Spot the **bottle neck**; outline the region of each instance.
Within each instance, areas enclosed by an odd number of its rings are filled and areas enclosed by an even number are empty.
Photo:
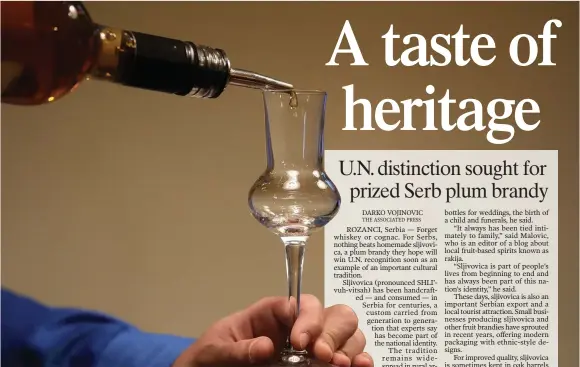
[[[184,96],[203,98],[218,98],[230,81],[230,63],[225,51],[184,41],[116,28],[97,25],[96,34],[98,49],[94,66],[90,72],[93,77],[127,86]]]

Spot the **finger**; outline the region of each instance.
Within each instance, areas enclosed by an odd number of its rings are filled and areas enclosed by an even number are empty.
[[[320,301],[315,296],[306,294],[301,296],[300,303],[300,312],[298,317],[292,328],[290,336],[290,341],[294,347],[300,350],[306,349],[309,344],[318,338],[321,334],[323,329],[324,309]]]
[[[302,344],[306,347],[310,341],[315,340],[322,332],[323,308],[319,300],[311,295],[302,295],[299,316],[295,323],[293,322],[296,303],[294,299],[290,301],[285,297],[272,297],[264,298],[245,309],[223,320],[224,329],[228,332],[233,342],[263,336],[270,338],[276,346],[283,344],[292,326],[291,341],[294,347],[298,349],[303,349]]]
[[[316,357],[326,362],[331,362],[335,352],[341,348],[354,334],[358,327],[358,319],[354,311],[349,307],[345,305],[335,305],[325,310],[323,330],[320,336],[316,341],[314,345],[313,351]]]
[[[272,357],[274,353],[275,348],[273,342],[269,338],[265,337],[259,337],[252,340],[246,349],[245,349],[246,345],[240,346],[240,356],[243,357],[247,355],[247,360],[243,358],[239,360],[242,364],[248,364],[259,363],[264,362]],[[247,354],[245,352],[247,349]]]
[[[366,345],[366,339],[364,335],[360,329],[357,329],[353,336],[345,342],[339,350],[334,353],[331,363],[337,366],[342,367],[350,367],[352,359],[363,352]]]
[[[251,364],[264,362],[271,358],[274,352],[274,346],[271,340],[266,337],[258,337],[258,338],[243,340],[235,342],[227,342],[216,344],[212,344],[207,346],[201,350],[196,359],[196,365],[202,367],[206,366],[210,367],[221,366],[246,366]]]
[[[249,307],[240,313],[238,321],[240,325],[240,333],[236,336],[236,340],[247,339],[261,336],[265,336],[269,338],[277,345],[283,342],[286,334],[287,334],[292,323],[292,310],[287,298],[283,297],[269,297],[260,300]]]
[[[356,355],[352,360],[352,366],[355,367],[374,367],[374,362],[372,357],[367,353],[363,353]]]

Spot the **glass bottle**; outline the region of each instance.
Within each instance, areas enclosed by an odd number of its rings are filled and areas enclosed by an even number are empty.
[[[24,2],[1,2],[1,42],[2,102],[21,105],[35,105],[54,101],[66,95],[88,77],[112,82],[127,86],[184,96],[204,98],[217,98],[228,85],[234,85],[255,88],[265,88],[270,87],[291,89],[293,85],[262,75],[244,70],[231,68],[229,59],[223,50],[174,39],[95,24],[81,2],[28,1]]]
[[[265,111],[266,153],[267,162],[266,168],[250,189],[248,201],[251,213],[259,222],[279,238],[285,250],[288,293],[289,300],[297,318],[300,310],[300,299],[304,258],[308,240],[313,233],[322,228],[338,213],[341,201],[339,192],[324,170],[324,133],[326,93],[321,91],[280,91],[264,90],[263,95]],[[268,367],[294,367],[306,365],[323,367],[329,364],[311,358],[306,351],[297,350],[290,345],[289,338],[278,359]]]

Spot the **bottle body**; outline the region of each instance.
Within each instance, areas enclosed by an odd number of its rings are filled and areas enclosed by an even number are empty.
[[[230,69],[229,61],[224,51],[179,40],[99,25],[93,22],[85,8],[80,2],[2,2],[2,80],[2,102],[23,105],[34,105],[55,101],[67,94],[88,77],[105,80],[126,86],[185,96],[205,98],[216,98],[222,93],[229,81]]]
[[[100,25],[93,22],[82,2],[29,1],[25,2],[1,2],[2,78],[2,102],[23,105],[35,105],[55,101],[66,95],[88,77],[109,81],[126,86],[183,96],[203,98],[218,98],[229,84],[237,86],[260,89],[273,87],[291,89],[293,85],[253,72],[231,68],[229,59],[223,50],[185,41]]]
[[[86,78],[98,57],[97,30],[90,17],[82,5],[78,3],[48,2],[1,2],[1,33],[2,43],[1,47],[2,71],[2,102],[23,105],[36,105],[56,100],[67,94]]]

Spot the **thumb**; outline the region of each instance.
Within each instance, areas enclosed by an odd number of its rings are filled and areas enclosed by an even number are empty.
[[[245,366],[264,362],[271,358],[274,352],[274,345],[271,339],[267,337],[259,337],[257,338],[223,343],[216,347],[212,348],[212,353],[207,353],[203,359],[206,361],[206,365],[213,366]]]

